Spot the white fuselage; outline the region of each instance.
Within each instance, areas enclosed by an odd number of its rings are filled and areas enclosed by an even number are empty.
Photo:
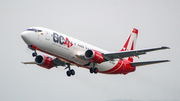
[[[40,27],[32,27],[41,30],[40,32],[30,31],[25,31],[22,33],[24,37],[23,40],[29,45],[34,45],[41,51],[57,57],[72,64],[82,67],[88,68],[92,67],[93,64],[92,63],[88,66],[84,66],[84,65],[89,63],[89,61],[84,59],[79,58],[78,56],[83,55],[84,55],[85,51],[89,49],[94,49],[102,53],[106,53],[109,51],[106,51],[97,47],[91,45],[76,39],[61,33],[48,29]],[[98,68],[98,71],[101,72],[107,71],[111,69],[118,63],[119,59],[116,59],[118,60],[104,62],[100,64],[96,63],[96,68]]]

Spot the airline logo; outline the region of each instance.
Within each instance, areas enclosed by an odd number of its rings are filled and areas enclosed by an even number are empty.
[[[134,28],[133,27],[133,31],[132,32],[136,34],[138,34],[138,30]]]
[[[60,35],[56,34],[58,33],[53,33],[53,40],[55,43],[59,43],[61,45],[67,46],[69,49],[72,45],[73,47],[72,41],[71,43],[67,37],[65,38],[64,36]]]

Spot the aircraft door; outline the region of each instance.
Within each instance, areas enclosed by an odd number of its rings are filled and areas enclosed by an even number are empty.
[[[46,40],[50,40],[50,34],[47,30],[45,33],[45,38]]]
[[[37,38],[41,43],[41,41],[43,37],[43,33],[37,33],[38,38]]]

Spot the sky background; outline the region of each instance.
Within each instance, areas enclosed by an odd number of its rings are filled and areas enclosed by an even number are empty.
[[[180,41],[179,29],[180,30],[180,0],[85,0],[7,0],[0,0],[0,29],[1,33],[0,50],[0,101],[72,101],[70,100],[79,101],[138,101],[148,101],[152,100],[159,101],[176,101],[180,100],[180,68],[179,63],[180,49],[179,45]],[[21,64],[21,61],[32,61],[35,59],[31,56],[32,51],[28,49],[26,45],[21,38],[20,33],[31,26],[39,26],[55,30],[104,49],[110,51],[116,51],[120,50],[131,32],[133,27],[139,29],[138,39],[136,45],[136,49],[150,48],[164,46],[169,46],[171,50],[163,50],[150,53],[139,57],[141,58],[134,61],[140,61],[166,59],[172,60],[168,63],[167,63],[138,67],[135,72],[124,75],[109,75],[101,74],[93,75],[89,73],[89,70],[73,66],[71,67],[76,71],[76,75],[70,78],[66,76],[66,71],[63,67],[55,68],[48,70],[35,65],[25,65]]]

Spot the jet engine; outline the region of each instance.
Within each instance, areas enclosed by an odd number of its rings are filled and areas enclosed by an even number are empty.
[[[99,52],[98,51],[89,49],[89,51],[88,49],[85,53],[85,57],[88,61],[96,63],[102,63],[104,59],[103,55]]]
[[[54,65],[52,59],[50,57],[43,55],[38,55],[35,59],[36,64],[42,67],[47,69],[51,69]]]

